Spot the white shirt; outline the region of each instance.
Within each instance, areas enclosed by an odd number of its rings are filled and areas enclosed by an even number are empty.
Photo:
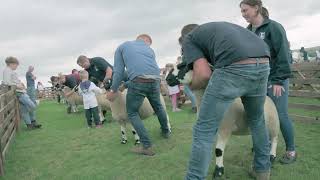
[[[98,88],[95,84],[91,82],[89,88],[85,90],[81,90],[80,86],[78,91],[80,95],[84,97],[83,98],[84,109],[88,109],[93,108],[98,106],[98,104],[97,99],[95,94],[98,93],[103,93],[102,89]]]
[[[39,91],[43,91],[44,90],[44,86],[42,84],[38,84],[37,87],[37,88]]]
[[[15,70],[10,69],[7,65],[3,71],[3,83],[4,85],[13,86],[23,86],[23,83],[19,80],[18,75]],[[23,93],[27,91],[24,89],[16,89],[17,92],[23,92]]]
[[[16,86],[20,83],[22,82],[18,79],[18,74],[14,71],[8,67],[6,67],[3,71],[3,82],[5,85],[14,86],[12,85]]]

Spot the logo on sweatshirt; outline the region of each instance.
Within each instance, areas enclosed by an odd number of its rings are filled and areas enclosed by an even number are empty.
[[[94,65],[94,69],[97,73],[99,70],[97,67],[97,66]]]
[[[265,39],[265,32],[260,32],[259,36],[261,39]]]

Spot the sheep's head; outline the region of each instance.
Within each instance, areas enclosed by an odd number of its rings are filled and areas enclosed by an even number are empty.
[[[106,81],[103,85],[103,86],[105,89],[105,90],[109,91],[112,85],[112,80],[110,79]]]
[[[190,70],[186,73],[185,73],[182,79],[179,79],[179,75],[178,78],[179,82],[181,82],[183,84],[190,84],[192,81],[193,70]]]
[[[191,68],[185,63],[183,62],[181,63],[176,66],[174,71],[173,72],[174,75],[176,75],[180,83],[181,82],[183,84],[190,84],[192,80],[192,76],[193,72]]]

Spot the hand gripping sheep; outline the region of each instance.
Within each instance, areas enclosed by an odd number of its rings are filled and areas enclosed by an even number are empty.
[[[223,176],[224,172],[223,158],[224,152],[225,147],[231,135],[249,135],[250,133],[248,123],[246,119],[245,112],[243,105],[240,98],[237,98],[226,112],[224,117],[219,128],[218,133],[215,152],[216,158],[216,163],[215,170],[213,176],[214,178],[218,178]],[[265,121],[268,128],[271,144],[270,159],[272,163],[275,160],[279,129],[279,120],[277,111],[275,106],[272,100],[268,97],[266,97],[264,108],[265,117]],[[183,68],[179,67],[179,70],[175,70],[174,74],[178,76],[180,82],[184,84],[190,84],[192,79],[192,70],[190,70],[186,67]],[[194,90],[197,100],[197,105],[199,109],[201,99],[205,90],[201,88],[201,90]]]

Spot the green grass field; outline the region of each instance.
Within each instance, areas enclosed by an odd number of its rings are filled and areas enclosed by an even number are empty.
[[[186,105],[180,113],[172,113],[168,106],[173,131],[172,136],[169,140],[161,139],[159,125],[155,117],[148,118],[145,123],[154,144],[156,156],[152,157],[146,157],[133,154],[129,151],[134,145],[133,136],[128,132],[128,144],[124,145],[120,144],[120,127],[116,122],[108,123],[101,129],[87,129],[83,112],[74,114],[66,114],[65,106],[52,101],[43,101],[39,107],[37,114],[39,120],[43,125],[42,129],[28,132],[23,126],[8,150],[5,161],[5,176],[0,179],[13,180],[44,180],[48,179],[67,180],[108,179],[125,180],[174,180],[183,179],[186,171],[191,145],[192,134],[191,130],[195,120],[195,115],[191,113],[190,106]],[[272,169],[272,180],[315,180],[320,179],[320,124],[309,124],[295,123],[296,140],[298,156],[298,160],[295,164],[284,166],[276,162]],[[250,136],[233,136],[226,148],[225,163],[226,179],[237,180],[248,179],[247,170],[252,160]],[[284,152],[284,143],[281,135],[278,148],[278,157]],[[214,162],[213,158],[208,178],[210,179],[213,172]],[[107,119],[111,119],[110,112]]]

